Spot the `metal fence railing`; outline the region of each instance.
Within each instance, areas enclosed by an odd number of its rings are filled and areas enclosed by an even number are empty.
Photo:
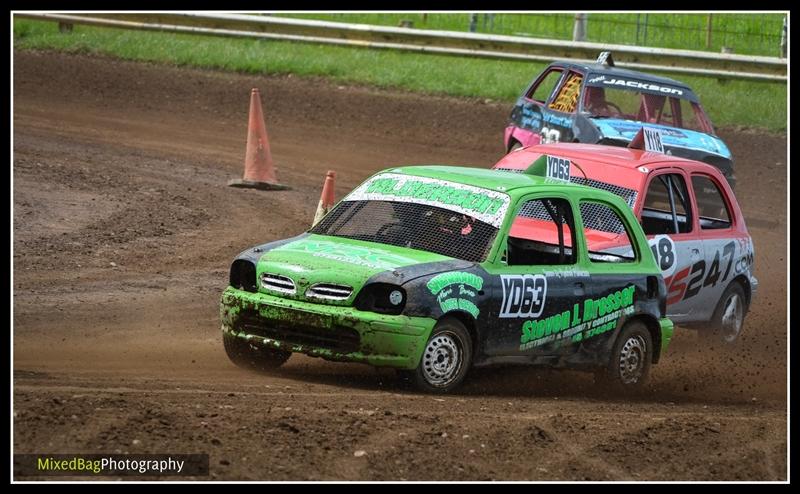
[[[604,43],[769,56],[781,56],[781,42],[785,15],[757,13],[732,14],[724,13],[681,14],[642,13],[626,14],[622,13],[606,14],[589,12],[586,16],[586,36],[583,41]],[[573,39],[576,14],[459,13],[337,13],[333,14],[274,14],[278,16],[391,26],[400,26],[427,29],[458,31],[567,40]]]
[[[14,14],[19,17],[56,21],[68,31],[73,23],[116,28],[233,37],[246,37],[380,49],[474,57],[549,62],[555,59],[566,58],[587,62],[593,61],[601,51],[613,50],[618,66],[638,70],[707,76],[722,79],[741,79],[786,82],[787,60],[783,58],[647,47],[583,41],[569,41],[540,38],[413,28],[408,25],[401,27],[335,22],[328,20],[299,19],[274,16],[197,12],[187,13],[100,13],[84,14],[21,12]],[[576,27],[575,34],[588,31],[588,26]]]

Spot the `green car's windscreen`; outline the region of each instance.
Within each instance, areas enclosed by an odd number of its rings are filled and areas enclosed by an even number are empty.
[[[310,233],[342,237],[427,251],[454,258],[474,262],[484,261],[490,250],[509,203],[509,196],[499,192],[431,178],[389,173],[384,173],[371,178],[342,200]]]
[[[310,231],[315,234],[335,236],[421,250],[468,261],[479,262],[485,260],[498,230],[496,227],[467,215],[454,212],[440,207],[411,203],[386,201],[364,200],[342,202]]]

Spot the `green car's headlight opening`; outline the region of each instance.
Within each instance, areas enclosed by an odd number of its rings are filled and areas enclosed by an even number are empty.
[[[365,286],[360,292],[355,301],[355,307],[360,310],[396,315],[402,313],[405,306],[407,297],[404,289],[400,286],[384,283],[375,283]]]

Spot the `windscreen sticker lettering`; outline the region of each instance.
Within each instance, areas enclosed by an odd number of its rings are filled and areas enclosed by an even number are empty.
[[[441,309],[443,313],[459,310],[462,310],[477,318],[480,312],[474,301],[476,297],[482,289],[484,280],[481,277],[471,273],[463,272],[448,272],[437,275],[427,282],[427,287],[431,293],[436,297]]]
[[[615,122],[610,125],[611,128],[620,134],[635,134],[642,128],[641,124],[633,123],[621,123]],[[659,129],[662,135],[662,141],[664,136],[677,139],[688,139],[689,136],[677,129],[663,127]]]
[[[540,319],[530,319],[524,322],[521,328],[520,350],[526,350],[553,342],[565,342],[569,340],[576,343],[599,335],[614,329],[623,315],[628,315],[634,312],[633,301],[636,286],[632,285],[605,296],[595,299],[586,299],[581,303],[574,304],[572,309]]]
[[[602,85],[623,86],[635,89],[678,95],[678,96],[683,95],[683,91],[679,89],[647,83],[631,80],[627,80],[615,78],[607,79],[599,81]],[[589,82],[591,83],[595,80],[591,80]]]
[[[387,173],[374,177],[363,184],[346,197],[343,201],[370,200],[378,200],[416,203],[440,207],[470,216],[499,228],[509,203],[509,198],[506,194],[486,189],[429,178]]]

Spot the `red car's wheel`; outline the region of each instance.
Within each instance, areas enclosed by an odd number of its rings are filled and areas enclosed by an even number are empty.
[[[720,299],[716,308],[709,328],[700,330],[700,335],[704,338],[708,340],[718,341],[728,345],[734,344],[738,339],[741,333],[747,308],[745,294],[741,284],[737,282],[733,282],[726,290]]]

